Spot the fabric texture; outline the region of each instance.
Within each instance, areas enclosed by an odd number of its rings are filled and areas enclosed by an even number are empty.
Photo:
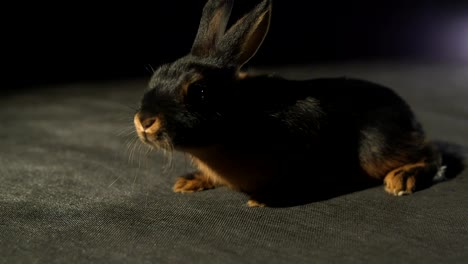
[[[468,263],[468,174],[466,170],[451,179],[409,196],[395,197],[386,194],[381,186],[305,205],[283,208],[248,208],[246,195],[222,188],[191,194],[178,194],[171,192],[175,177],[190,171],[191,167],[183,154],[177,154],[171,162],[160,153],[148,149],[138,142],[133,131],[132,116],[148,80],[129,80],[125,81],[78,83],[38,87],[18,92],[4,92],[0,100],[0,262],[7,263],[350,263]],[[381,64],[350,64],[346,65],[271,69],[261,69],[296,79],[336,76],[364,78],[393,88],[410,104],[432,140],[442,140],[459,153],[466,153],[468,146],[468,68],[459,66],[440,66]]]

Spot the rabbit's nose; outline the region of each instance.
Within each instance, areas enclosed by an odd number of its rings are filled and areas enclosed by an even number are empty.
[[[135,125],[138,130],[142,132],[149,133],[154,133],[158,131],[160,127],[160,120],[156,117],[152,116],[150,117],[146,117],[144,116],[139,113],[135,115],[134,120]]]
[[[149,128],[155,123],[156,119],[157,118],[153,117],[151,118],[147,118],[142,120],[140,119],[141,124],[142,126],[145,130]]]

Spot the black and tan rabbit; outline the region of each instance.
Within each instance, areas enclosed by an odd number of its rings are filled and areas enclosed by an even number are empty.
[[[174,191],[184,193],[226,186],[250,196],[249,206],[272,206],[304,201],[319,194],[332,195],[353,186],[363,186],[372,181],[384,182],[386,192],[400,196],[428,186],[441,166],[441,159],[437,150],[426,141],[423,130],[408,105],[392,90],[366,81],[344,78],[325,78],[302,81],[295,81],[267,75],[252,76],[240,70],[254,55],[266,36],[269,26],[271,14],[271,0],[264,0],[251,11],[226,30],[233,4],[233,0],[209,0],[204,8],[196,39],[189,54],[156,70],[149,83],[149,88],[143,96],[140,108],[134,117],[134,123],[140,139],[153,147],[184,152],[191,156],[199,170],[179,178],[174,185]]]

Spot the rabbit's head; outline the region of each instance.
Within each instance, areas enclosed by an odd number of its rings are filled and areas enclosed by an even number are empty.
[[[187,148],[216,143],[226,120],[219,108],[223,105],[223,99],[229,98],[229,90],[236,89],[243,77],[240,73],[240,68],[253,57],[263,41],[268,31],[271,13],[271,0],[264,0],[250,12],[238,20],[233,26],[226,30],[233,3],[233,0],[209,0],[204,8],[199,28],[190,53],[172,63],[163,65],[156,70],[149,83],[149,87],[142,99],[140,108],[134,117],[135,128],[141,140],[150,145],[160,148]]]

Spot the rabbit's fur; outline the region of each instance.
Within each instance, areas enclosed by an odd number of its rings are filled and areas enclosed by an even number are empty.
[[[232,0],[209,0],[204,9],[198,32],[190,54],[156,70],[143,97],[140,109],[134,119],[137,132],[142,141],[156,148],[173,149],[187,153],[192,157],[199,170],[179,178],[174,187],[175,192],[193,192],[224,185],[250,195],[249,206],[278,205],[305,201],[335,194],[354,186],[368,186],[375,181],[384,181],[387,192],[396,195],[408,194],[429,184],[441,165],[440,156],[433,146],[426,142],[423,130],[407,104],[392,90],[366,81],[343,78],[326,78],[303,81],[295,81],[267,75],[253,76],[241,72],[241,68],[256,53],[268,31],[271,14],[271,0],[264,0],[226,31],[226,27],[233,4]]]

